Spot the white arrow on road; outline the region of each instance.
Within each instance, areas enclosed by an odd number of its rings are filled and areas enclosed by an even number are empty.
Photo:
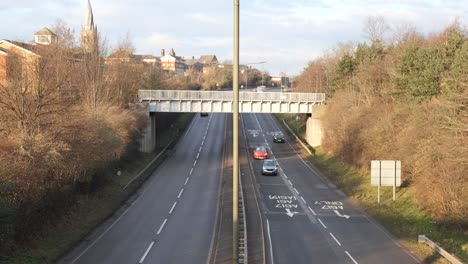
[[[340,217],[343,217],[347,219],[351,218],[350,217],[350,216],[345,214],[341,215],[340,212],[339,212],[336,210],[333,211]]]
[[[291,217],[295,216],[294,215],[294,214],[298,214],[298,212],[291,212],[291,210],[289,209],[284,209],[288,212],[286,214]]]

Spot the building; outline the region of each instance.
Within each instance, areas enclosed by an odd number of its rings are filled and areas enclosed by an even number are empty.
[[[94,19],[92,10],[90,2],[90,0],[88,0],[87,3],[85,13],[85,21],[81,31],[81,47],[84,53],[91,53],[98,52],[98,45],[99,43],[97,29],[97,25],[94,24]]]
[[[161,51],[161,58],[160,56],[161,64],[161,68],[164,70],[171,71],[175,73],[176,75],[180,75],[184,74],[186,67],[186,65],[183,58],[178,56],[176,56],[176,54],[172,48],[169,54],[165,54],[165,50],[163,48]]]
[[[45,45],[49,45],[57,42],[58,40],[58,36],[48,28],[44,28],[34,34],[35,38],[35,43],[38,44]]]

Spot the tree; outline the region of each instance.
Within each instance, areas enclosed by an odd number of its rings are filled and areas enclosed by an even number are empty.
[[[386,33],[389,29],[389,27],[386,23],[384,18],[381,16],[370,16],[368,17],[367,17],[364,23],[363,30],[367,39],[368,39],[373,43],[379,42],[383,42]]]

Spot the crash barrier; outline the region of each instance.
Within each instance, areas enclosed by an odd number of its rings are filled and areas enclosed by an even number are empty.
[[[419,235],[418,238],[418,242],[421,243],[425,243],[443,256],[450,262],[456,264],[462,264],[462,262],[439,246],[424,235]]]

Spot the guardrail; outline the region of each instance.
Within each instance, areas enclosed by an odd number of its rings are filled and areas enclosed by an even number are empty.
[[[238,248],[238,263],[248,264],[248,258],[247,235],[247,227],[245,210],[244,199],[241,176],[240,173],[240,167],[239,170],[239,193],[238,212],[240,217],[239,218],[239,225]]]
[[[149,101],[172,100],[208,100],[233,101],[233,91],[199,91],[177,90],[139,90],[138,95],[140,101]],[[257,92],[239,92],[239,101],[272,101],[295,102],[307,102],[324,103],[325,99],[325,93],[296,93],[264,92],[259,93]]]
[[[443,256],[450,262],[456,264],[462,264],[462,262],[439,246],[424,235],[419,235],[418,238],[418,243],[424,243],[428,245]]]

